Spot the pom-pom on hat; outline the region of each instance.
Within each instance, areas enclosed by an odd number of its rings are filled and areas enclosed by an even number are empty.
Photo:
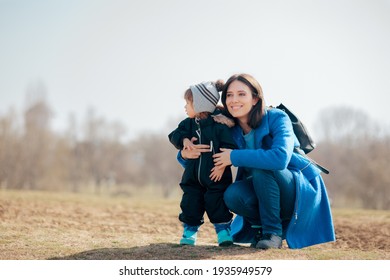
[[[203,82],[201,83],[196,85],[190,86],[191,91],[193,95],[193,104],[194,110],[196,113],[207,112],[214,112],[215,109],[220,97],[219,93],[214,82]]]

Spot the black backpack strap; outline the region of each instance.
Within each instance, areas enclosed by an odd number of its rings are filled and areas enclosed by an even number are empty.
[[[315,161],[306,155],[303,150],[302,151],[299,147],[295,147],[294,150],[294,152],[296,152],[300,154],[301,155],[306,158],[313,164],[323,172],[326,174],[327,174],[331,173],[326,168],[319,164]]]
[[[293,128],[294,133],[300,143],[300,147],[305,153],[306,154],[310,153],[316,146],[316,145],[310,134],[308,130],[301,120],[290,110],[284,105],[281,102],[276,108],[282,110],[287,114],[291,121]]]

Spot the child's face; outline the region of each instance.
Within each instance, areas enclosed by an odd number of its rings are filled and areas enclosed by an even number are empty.
[[[196,113],[195,113],[192,102],[191,102],[187,100],[185,100],[186,102],[186,104],[184,108],[185,108],[185,111],[189,118],[195,118]]]

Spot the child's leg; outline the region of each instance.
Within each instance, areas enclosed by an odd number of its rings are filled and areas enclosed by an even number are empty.
[[[223,197],[225,189],[226,189],[226,185],[213,185],[208,189],[204,195],[204,201],[205,209],[210,220],[213,224],[218,223],[228,223],[232,220],[233,214],[229,210],[226,205]]]
[[[192,186],[181,184],[181,187],[184,192],[182,198],[180,205],[182,211],[179,215],[179,219],[183,224],[184,229],[182,237],[180,241],[180,245],[195,245],[197,237],[197,232],[200,225],[203,224],[204,208],[204,192],[200,186]]]
[[[223,198],[224,190],[226,189],[226,185],[214,185],[209,188],[205,195],[205,205],[206,211],[210,220],[214,225],[218,238],[218,242],[219,246],[229,246],[233,244],[233,240],[230,234],[230,226],[233,215],[229,210],[225,204]]]
[[[203,224],[204,220],[203,218],[205,210],[204,205],[204,191],[201,186],[193,185],[185,185],[181,184],[181,187],[184,192],[182,198],[180,205],[182,211],[179,215],[179,220],[184,223],[193,226],[199,226]]]

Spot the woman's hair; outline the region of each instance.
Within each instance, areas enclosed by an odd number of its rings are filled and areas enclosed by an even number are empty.
[[[226,102],[226,96],[228,88],[233,81],[239,81],[243,83],[249,87],[254,98],[258,98],[258,102],[253,106],[249,113],[248,120],[248,125],[252,128],[257,128],[261,123],[262,118],[264,113],[265,103],[262,89],[258,81],[252,76],[248,74],[235,74],[228,79],[226,83],[222,92],[221,100],[224,107],[228,116],[229,117],[233,118],[227,109]]]
[[[185,91],[184,95],[184,99],[193,104],[193,94],[190,88],[189,88]],[[220,79],[215,82],[214,83],[215,86],[217,91],[220,92],[224,89],[224,86],[225,84],[223,80]],[[200,119],[204,119],[208,117],[211,113],[209,112],[202,112],[198,113],[197,111],[196,117],[197,117]],[[215,108],[221,109],[221,107],[217,105],[217,107]]]

